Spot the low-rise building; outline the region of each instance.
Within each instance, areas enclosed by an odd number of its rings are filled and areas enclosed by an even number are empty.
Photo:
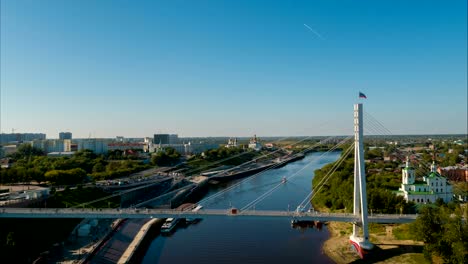
[[[265,146],[267,149],[275,149],[275,147],[273,143],[266,143]],[[308,145],[307,147],[309,147]]]
[[[46,155],[49,157],[70,157],[74,155],[76,153],[72,151],[68,151],[66,152],[51,152]]]
[[[175,150],[176,151],[182,155],[186,155],[199,154],[207,150],[211,149],[215,149],[219,147],[217,144],[199,143],[195,143],[187,142],[189,143],[177,144],[155,144],[149,143],[148,148],[149,152],[153,153],[154,152],[162,151],[166,148],[171,147],[169,148],[174,148]]]
[[[13,160],[9,158],[4,158],[0,159],[0,167],[3,168],[10,168],[13,164]]]
[[[107,146],[108,151],[117,150],[125,151],[126,150],[139,150],[144,151],[146,143],[139,143],[121,142],[110,142],[112,143],[108,143]]]
[[[406,166],[402,170],[402,184],[398,193],[396,194],[404,196],[406,201],[412,201],[416,203],[433,203],[440,198],[445,202],[451,201],[453,197],[452,185],[450,185],[446,177],[443,176],[438,173],[436,168],[435,161],[431,166],[431,170],[427,176],[424,176],[422,181],[417,181],[415,178],[415,170],[409,163],[409,159],[406,160]]]
[[[215,144],[205,143],[193,143],[189,142],[189,143],[184,144],[185,149],[185,153],[186,155],[199,154],[203,152],[211,149],[215,149],[219,148],[219,145]]]
[[[463,182],[468,182],[468,165],[463,165],[465,166],[457,166],[439,167],[437,170],[438,173],[446,177],[450,180],[452,181]]]
[[[1,146],[2,150],[3,151],[1,151],[3,155],[1,156],[7,156],[11,154],[15,154],[13,153],[17,152],[17,145],[7,145],[5,146]]]

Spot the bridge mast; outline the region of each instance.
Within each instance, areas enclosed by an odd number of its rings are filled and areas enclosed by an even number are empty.
[[[368,220],[366,186],[365,168],[363,144],[363,105],[360,103],[354,105],[354,123],[355,145],[354,184],[354,213],[361,221],[353,224],[353,233],[350,237],[350,241],[358,251],[362,258],[363,256],[363,250],[369,250],[373,248],[373,244],[369,240]],[[362,237],[360,237],[360,229],[362,229]]]

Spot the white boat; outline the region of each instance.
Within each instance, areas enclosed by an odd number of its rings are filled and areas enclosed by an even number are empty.
[[[161,232],[163,233],[167,233],[174,229],[174,228],[177,224],[179,221],[179,219],[177,218],[167,218],[163,225],[161,227]]]
[[[187,218],[185,219],[186,223],[191,224],[197,223],[202,219],[198,218]],[[193,209],[190,211],[195,212],[196,212],[203,208],[203,206],[199,205],[198,205]]]
[[[203,206],[199,205],[198,205],[191,211],[196,212],[203,208]]]

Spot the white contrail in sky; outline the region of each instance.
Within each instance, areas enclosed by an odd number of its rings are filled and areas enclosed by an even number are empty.
[[[306,24],[304,22],[304,26],[307,28],[321,39],[324,40],[324,38],[316,31]]]

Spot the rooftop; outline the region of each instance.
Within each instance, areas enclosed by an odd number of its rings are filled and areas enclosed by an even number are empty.
[[[75,152],[74,151],[71,151],[67,152],[51,152],[46,155],[50,156],[70,156],[74,155]]]
[[[432,178],[437,177],[441,177],[441,175],[435,172],[432,172],[427,176]]]
[[[434,193],[431,192],[424,192],[412,191],[408,191],[408,194],[411,195],[430,195]]]

